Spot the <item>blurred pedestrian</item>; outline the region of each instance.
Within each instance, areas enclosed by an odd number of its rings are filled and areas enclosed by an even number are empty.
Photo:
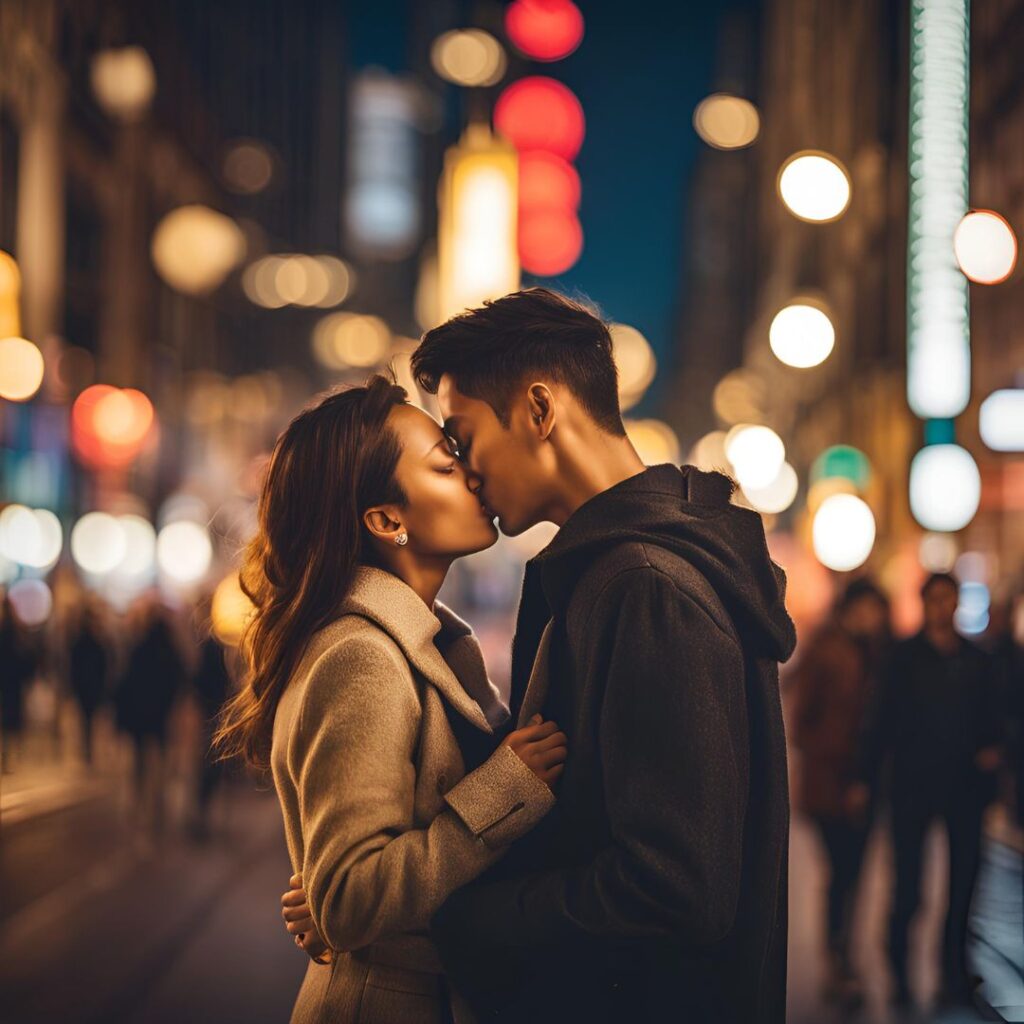
[[[198,780],[196,799],[196,816],[193,829],[196,839],[206,839],[209,834],[209,808],[211,801],[223,778],[225,762],[212,751],[211,745],[219,714],[229,693],[231,680],[225,661],[225,650],[210,628],[210,601],[207,597],[197,608],[200,642],[198,663],[193,682],[202,717],[202,726],[200,734]]]
[[[106,696],[109,664],[109,654],[107,641],[102,628],[99,609],[90,601],[83,605],[79,625],[70,645],[68,668],[70,686],[80,710],[81,720],[83,757],[87,764],[93,764],[93,751],[92,736],[94,715]]]
[[[146,598],[137,609],[140,620],[135,647],[129,653],[127,666],[114,696],[118,727],[129,735],[133,744],[135,793],[141,804],[149,790],[156,824],[161,824],[163,811],[163,769],[166,757],[167,733],[169,718],[185,674],[184,661],[158,601]]]
[[[841,596],[829,621],[811,638],[795,671],[792,742],[802,755],[798,800],[802,810],[813,821],[821,839],[830,872],[827,906],[827,936],[828,966],[823,992],[825,998],[855,1005],[862,1000],[862,988],[850,961],[850,933],[857,885],[870,823],[867,802],[860,791],[850,791],[857,779],[857,755],[866,712],[890,638],[890,607],[886,595],[868,578],[853,581]]]
[[[0,747],[0,761],[3,773],[10,773],[21,750],[24,725],[25,692],[36,671],[36,658],[27,638],[25,629],[19,621],[9,596],[5,595],[0,620],[0,728],[2,732],[2,743]]]
[[[909,926],[920,904],[923,846],[930,824],[942,821],[949,840],[948,906],[943,937],[941,1002],[969,1003],[973,984],[966,961],[966,939],[971,900],[980,862],[982,815],[995,793],[995,773],[999,763],[1000,726],[992,659],[978,646],[959,634],[953,621],[959,598],[959,582],[949,573],[935,573],[923,584],[924,627],[918,634],[894,646],[866,732],[861,775],[865,782],[876,786],[887,767],[895,867],[895,889],[890,921],[889,952],[895,983],[894,1002],[909,1006],[911,999],[907,970]]]
[[[1016,618],[1024,613],[1024,602],[1009,595],[1003,595],[992,602],[989,625],[985,635],[986,648],[992,655],[997,682],[1001,713],[1006,725],[1006,744],[1004,765],[1012,799],[1012,811],[1018,823],[1024,825],[1024,652],[1016,628]]]

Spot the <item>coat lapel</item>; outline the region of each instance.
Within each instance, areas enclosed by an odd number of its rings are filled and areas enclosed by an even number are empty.
[[[342,613],[357,614],[372,621],[385,631],[399,646],[414,669],[426,679],[458,713],[484,732],[491,734],[493,730],[480,706],[468,693],[434,643],[434,639],[442,627],[441,621],[409,586],[391,573],[371,567],[362,566],[357,569],[351,590],[341,608]]]
[[[545,626],[538,645],[530,676],[517,717],[517,728],[522,728],[532,716],[541,710],[547,695],[549,684],[549,654],[553,622],[552,618]]]

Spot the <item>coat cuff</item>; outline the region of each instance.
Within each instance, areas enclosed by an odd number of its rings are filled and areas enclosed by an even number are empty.
[[[445,795],[445,800],[475,837],[492,849],[512,842],[530,831],[556,802],[553,793],[508,745],[500,746],[485,763],[465,777]]]

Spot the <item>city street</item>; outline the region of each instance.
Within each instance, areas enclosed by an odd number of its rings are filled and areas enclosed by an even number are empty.
[[[6,793],[3,841],[0,845],[0,980],[3,1024],[163,1024],[246,1021],[256,1024],[286,1021],[305,965],[283,932],[276,901],[290,873],[275,796],[237,782],[214,808],[211,840],[197,845],[171,824],[162,840],[136,829],[126,807],[126,791],[115,775],[87,785],[66,773],[22,799]],[[795,1024],[824,1024],[839,1020],[865,1024],[899,1019],[886,1008],[888,985],[880,938],[884,934],[889,868],[885,837],[878,829],[869,848],[855,928],[855,959],[867,982],[865,1007],[857,1013],[824,1006],[818,997],[823,968],[821,903],[826,878],[817,839],[804,818],[794,818],[791,843],[789,1020]],[[1020,920],[1020,860],[1008,847],[990,843],[975,909],[986,916],[986,943],[975,942],[987,981],[994,982],[1007,1020],[1024,1005],[1024,969],[1011,922]],[[926,1006],[938,982],[934,966],[941,923],[945,847],[937,833],[930,842],[925,884],[926,904],[917,928],[915,993]],[[965,1010],[925,1018],[952,1024],[986,1018]],[[62,790],[72,802],[65,807],[57,797]]]

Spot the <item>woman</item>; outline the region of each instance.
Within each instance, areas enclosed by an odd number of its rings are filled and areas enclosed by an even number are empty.
[[[256,609],[241,644],[249,675],[241,692],[227,707],[217,739],[221,749],[271,768],[283,813],[290,858],[308,893],[308,907],[293,908],[290,932],[308,932],[310,921],[333,954],[328,967],[311,961],[293,1013],[292,1023],[319,1021],[400,1024],[449,1020],[449,996],[427,931],[429,919],[450,893],[482,873],[552,808],[552,787],[566,758],[566,739],[554,723],[537,721],[497,742],[509,715],[486,675],[479,647],[468,627],[435,599],[453,560],[494,544],[497,532],[443,431],[427,414],[407,404],[403,390],[379,375],[364,386],[337,392],[298,416],[277,441],[259,503],[259,528],[240,575]]]

